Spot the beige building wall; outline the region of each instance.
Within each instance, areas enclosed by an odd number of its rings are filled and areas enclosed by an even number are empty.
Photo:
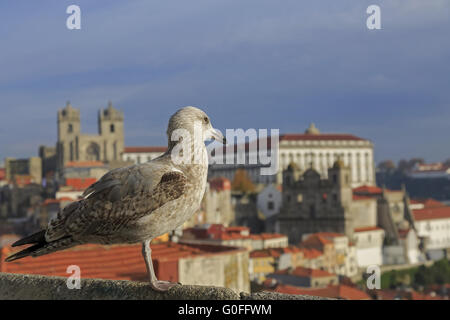
[[[179,280],[182,284],[215,286],[226,287],[238,292],[250,292],[249,265],[249,257],[247,251],[239,250],[228,252],[206,256],[194,257],[190,257],[179,259],[178,266]]]
[[[6,158],[5,161],[5,170],[6,180],[9,181],[13,180],[15,175],[27,175],[32,177],[34,183],[41,184],[42,180],[42,162],[41,158],[37,157],[32,157],[24,159]]]
[[[376,199],[372,198],[373,199],[361,200],[354,200],[351,204],[351,212],[354,218],[354,227],[359,228],[373,226],[377,226],[377,204]]]

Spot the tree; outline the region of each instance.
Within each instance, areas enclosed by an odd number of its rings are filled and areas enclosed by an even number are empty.
[[[403,160],[405,159],[400,160],[398,164],[398,170],[401,172],[407,172],[412,170],[416,164],[424,164],[425,162],[423,158],[413,158],[409,160]]]
[[[236,172],[231,186],[233,191],[240,191],[245,193],[249,193],[255,191],[255,187],[251,180],[249,178],[247,174],[247,171],[243,169],[238,169]]]
[[[409,160],[408,163],[409,170],[413,169],[413,167],[417,164],[424,164],[425,162],[423,158],[413,158]]]
[[[450,167],[450,157],[449,159],[445,160],[443,164],[444,166],[449,167]]]
[[[378,164],[378,169],[380,169],[382,171],[387,171],[394,170],[396,168],[395,163],[391,160],[384,160]]]

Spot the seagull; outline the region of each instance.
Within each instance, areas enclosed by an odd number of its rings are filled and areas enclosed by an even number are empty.
[[[155,291],[165,292],[178,283],[158,280],[155,274],[151,257],[150,243],[154,238],[178,228],[193,215],[200,206],[206,187],[208,164],[208,156],[204,141],[214,139],[226,145],[225,137],[217,130],[212,127],[210,119],[204,111],[195,107],[183,107],[172,115],[169,121],[167,132],[168,138],[168,149],[163,155],[146,163],[111,170],[95,183],[85,190],[81,199],[68,205],[49,221],[47,228],[17,241],[12,245],[13,247],[31,244],[29,247],[8,257],[5,261],[9,262],[29,256],[36,257],[73,247],[77,245],[89,243],[101,244],[142,243],[142,254],[144,258],[151,286]]]

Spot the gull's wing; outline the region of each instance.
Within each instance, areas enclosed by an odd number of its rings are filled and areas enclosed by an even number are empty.
[[[181,171],[160,162],[150,162],[145,164],[116,169],[109,172],[85,191],[83,195],[85,198],[69,205],[59,212],[55,219],[50,221],[45,235],[46,242],[54,241],[66,237],[82,240],[82,238],[96,235],[106,237],[111,236],[125,226],[148,214],[167,203],[176,199],[184,194],[187,182],[186,176]]]

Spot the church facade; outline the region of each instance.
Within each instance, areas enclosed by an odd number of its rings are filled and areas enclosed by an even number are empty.
[[[302,171],[295,163],[291,163],[286,170],[283,171],[283,189],[282,187],[283,204],[275,223],[275,231],[281,233],[288,235],[289,241],[296,244],[300,242],[305,235],[318,232],[330,232],[344,234],[352,239],[355,226],[354,217],[351,210],[352,204],[352,190],[350,177],[350,169],[344,165],[342,161],[338,159],[328,171],[328,178],[321,178],[320,174],[315,170],[311,168],[302,173]]]
[[[110,102],[106,109],[100,109],[98,113],[98,134],[88,134],[82,133],[81,124],[80,110],[74,107],[68,102],[64,108],[58,110],[57,117],[57,139],[56,148],[41,146],[40,153],[44,163],[51,163],[48,167],[44,166],[47,172],[55,171],[60,172],[70,162],[87,162],[91,161],[109,163],[116,161],[121,161],[122,154],[124,151],[124,116],[122,112],[114,108]]]

